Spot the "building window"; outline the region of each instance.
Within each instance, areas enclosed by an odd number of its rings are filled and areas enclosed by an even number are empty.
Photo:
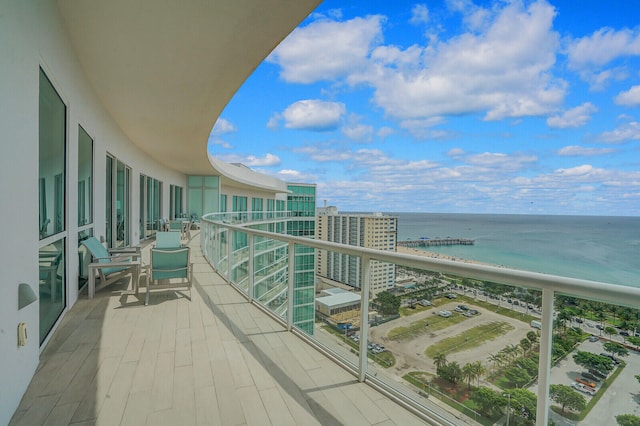
[[[39,79],[39,201],[39,233],[41,241],[39,248],[39,340],[41,345],[66,306],[66,266],[67,262],[65,250],[66,244],[66,222],[65,217],[66,189],[67,109],[65,103],[42,70],[40,70]]]

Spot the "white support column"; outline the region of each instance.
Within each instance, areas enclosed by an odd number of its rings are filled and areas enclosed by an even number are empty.
[[[361,313],[359,362],[359,366],[358,370],[359,374],[359,381],[364,383],[368,365],[368,327],[370,283],[370,271],[371,259],[367,256],[363,256],[361,259],[361,275],[363,278],[361,290]]]
[[[254,244],[254,234],[248,234],[249,255],[248,264],[248,296],[249,302],[252,302],[254,297],[254,283],[255,279],[254,274],[254,253],[255,249]]]
[[[290,332],[293,328],[294,286],[295,262],[295,244],[292,242],[288,242],[288,284],[287,317],[287,327]]]
[[[541,341],[540,339],[538,382],[536,421],[536,425],[548,425],[549,397],[550,376],[553,328],[554,291],[550,289],[542,289],[542,296]]]

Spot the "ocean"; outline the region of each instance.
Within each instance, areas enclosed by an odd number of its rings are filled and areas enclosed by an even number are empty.
[[[437,213],[387,213],[398,217],[398,241],[412,239],[446,237],[475,239],[475,245],[429,247],[424,250],[511,268],[636,287],[640,287],[640,217],[556,216],[544,215],[441,214]]]

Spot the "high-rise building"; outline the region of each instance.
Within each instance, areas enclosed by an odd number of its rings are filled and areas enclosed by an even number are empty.
[[[313,334],[315,315],[315,305],[314,301],[315,289],[315,249],[296,245],[295,256],[293,318],[294,325],[311,335]],[[290,192],[287,197],[287,210],[291,216],[287,224],[287,234],[294,236],[313,238],[315,233],[316,184],[307,184],[291,183],[286,186]]]
[[[335,206],[318,208],[318,213],[316,221],[316,239],[380,250],[395,251],[397,236],[397,217],[379,213],[369,214],[340,214]],[[319,276],[343,283],[355,288],[360,288],[362,284],[361,268],[360,259],[355,257],[342,254],[318,250],[316,264],[317,272]],[[394,286],[395,278],[395,266],[385,262],[372,261],[370,277],[371,295]]]

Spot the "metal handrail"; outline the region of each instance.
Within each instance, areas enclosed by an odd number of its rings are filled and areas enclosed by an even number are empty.
[[[240,224],[225,223],[218,215],[204,215],[203,223],[229,230],[247,234],[249,242],[252,243],[255,235],[283,242],[289,245],[289,309],[292,309],[293,273],[294,269],[292,253],[296,245],[339,253],[360,258],[362,271],[361,330],[360,350],[357,374],[360,381],[377,382],[374,378],[367,375],[367,351],[362,349],[367,347],[370,264],[372,260],[391,263],[408,267],[536,290],[542,290],[542,321],[538,383],[537,425],[547,424],[549,408],[549,388],[551,361],[553,307],[555,294],[563,294],[633,308],[640,306],[640,288],[513,269],[504,267],[404,254],[305,238],[250,228],[256,221]],[[397,398],[410,409],[430,422],[436,414],[421,406],[407,395],[397,394]],[[297,218],[284,214],[278,217],[267,219],[263,222],[285,222]],[[287,315],[287,327],[291,330],[291,315]],[[250,212],[246,212],[247,217],[255,217]],[[340,364],[343,360],[336,359]]]

